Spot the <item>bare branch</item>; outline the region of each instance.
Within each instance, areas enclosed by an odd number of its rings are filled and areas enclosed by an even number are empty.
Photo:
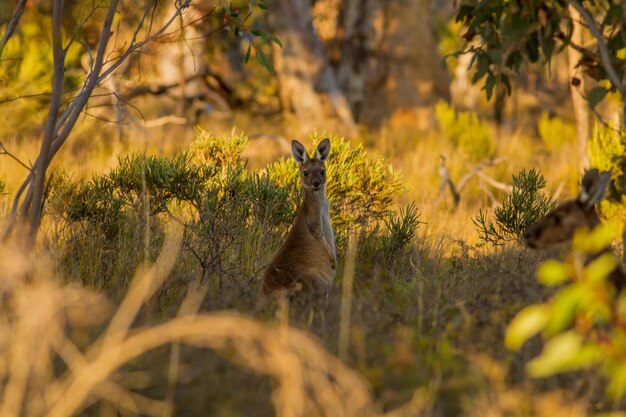
[[[172,115],[168,115],[160,118],[144,121],[143,126],[149,128],[158,127],[162,126],[166,124],[171,124],[184,125],[188,123],[188,119],[184,117],[176,116]]]
[[[44,130],[40,152],[31,172],[33,177],[31,185],[33,202],[22,209],[21,216],[25,220],[28,215],[28,227],[27,246],[32,247],[41,221],[41,215],[45,181],[45,175],[51,159],[51,147],[56,131],[56,124],[62,99],[63,86],[65,67],[65,54],[62,43],[62,24],[64,0],[54,0],[52,16],[53,78],[52,94],[49,111]]]
[[[626,91],[621,80],[618,75],[611,61],[611,59],[606,42],[598,25],[587,9],[577,0],[567,0],[568,4],[575,8],[581,15],[591,33],[596,39],[603,68],[604,68],[612,84],[618,89],[622,96],[623,99],[626,94]]]
[[[3,143],[0,142],[0,155],[5,155],[9,157],[28,170],[31,171],[31,168],[10,152],[7,150]]]
[[[487,175],[482,172],[478,171],[477,175],[488,184],[497,189],[502,190],[500,191],[511,192],[512,190],[512,186],[508,184],[501,182],[498,181]]]
[[[23,99],[27,99],[41,97],[47,97],[51,96],[51,93],[35,93],[33,94],[21,95],[21,96],[6,98],[4,99],[0,99],[0,105],[4,104],[9,103]]]
[[[192,0],[185,0],[178,6],[174,14],[154,35],[150,36],[139,42],[136,42],[136,37],[145,20],[151,8],[146,9],[135,31],[131,42],[127,50],[121,55],[117,59],[107,70],[102,71],[105,49],[111,35],[110,30],[113,16],[117,6],[118,0],[114,0],[109,8],[98,50],[95,63],[87,78],[83,87],[76,97],[74,102],[69,106],[61,117],[59,124],[62,128],[54,142],[52,147],[53,155],[57,152],[67,138],[87,101],[96,85],[100,83],[113,73],[132,53],[151,41],[159,37],[172,23],[189,5]],[[105,29],[107,33],[105,37]]]
[[[3,36],[0,42],[0,57],[2,57],[3,51],[6,45],[11,37],[14,33],[21,18],[24,12],[26,0],[19,0],[14,13],[8,22],[7,27]]]
[[[505,162],[507,158],[496,158],[498,159],[485,161],[480,163],[474,167],[471,171],[461,178],[461,179],[458,183],[457,191],[460,193],[462,189],[466,186],[470,179],[479,174],[482,169],[486,167],[490,167]]]

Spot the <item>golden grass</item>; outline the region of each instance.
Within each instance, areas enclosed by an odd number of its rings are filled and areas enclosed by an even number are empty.
[[[273,405],[278,416],[418,416],[442,415],[434,407],[439,390],[447,386],[441,375],[434,375],[428,388],[414,391],[409,402],[384,414],[382,404],[387,402],[373,390],[363,377],[325,349],[321,342],[307,332],[290,327],[285,315],[279,324],[265,324],[235,313],[196,314],[209,287],[205,283],[193,281],[174,319],[148,327],[136,327],[136,318],[167,279],[180,247],[180,231],[173,225],[155,263],[140,268],[132,279],[130,290],[115,311],[103,295],[75,285],[62,285],[60,277],[54,277],[52,260],[40,254],[35,261],[8,246],[0,248],[0,358],[0,402],[0,416],[71,416],[101,401],[101,413],[122,411],[126,413],[159,416],[175,416],[174,391],[181,366],[180,343],[217,350],[236,363],[274,380]],[[438,134],[421,135],[412,132],[387,130],[378,141],[371,141],[370,150],[389,157],[393,166],[403,172],[410,189],[398,200],[400,206],[416,200],[426,224],[419,227],[417,247],[427,254],[429,264],[414,265],[418,284],[416,301],[419,305],[419,323],[429,318],[423,314],[429,305],[451,296],[443,284],[436,284],[436,293],[428,293],[433,287],[428,268],[441,267],[449,257],[462,255],[463,247],[454,243],[458,239],[470,245],[479,242],[472,220],[479,207],[488,207],[491,203],[475,184],[468,188],[459,207],[453,210],[448,194],[439,207],[434,204],[440,180],[437,170],[440,153],[448,158],[451,176],[456,180],[473,167]],[[472,358],[476,371],[485,377],[488,388],[474,396],[468,391],[462,414],[470,416],[585,415],[584,405],[577,402],[566,403],[558,392],[539,396],[529,386],[510,388],[500,365],[484,354]],[[116,155],[137,150],[162,155],[169,155],[189,142],[189,132],[176,129],[154,135],[149,132],[121,141],[97,136],[91,141],[76,136],[74,145],[63,149],[56,166],[69,170],[78,178],[87,178],[95,172],[103,172],[116,164]],[[538,166],[546,176],[551,193],[564,183],[563,196],[576,193],[577,170],[565,155],[573,153],[574,144],[566,144],[557,154],[547,152],[534,138],[519,132],[500,135],[497,140],[498,155],[508,158],[506,164],[488,169],[488,174],[503,182],[510,182],[510,175],[523,167]],[[161,399],[149,398],[126,387],[115,374],[130,361],[168,343],[173,345],[169,358],[166,395]],[[349,341],[355,343],[360,327],[350,323],[351,294],[358,303],[358,282],[352,294],[351,273],[346,272],[343,283],[345,292],[340,320],[339,357],[349,360]],[[0,168],[0,177],[7,182],[7,192],[13,193],[26,174],[25,170],[4,156]],[[32,160],[38,149],[36,138],[5,140],[5,145],[23,160]],[[445,313],[438,305],[431,319],[434,329]],[[484,283],[474,284],[468,281],[467,285],[485,285],[483,292],[499,292],[502,284],[497,280],[495,290]],[[346,269],[354,271],[354,262],[348,259]],[[10,201],[8,196],[0,196],[0,205]],[[431,349],[440,348],[434,341]],[[91,337],[96,329],[99,337]]]

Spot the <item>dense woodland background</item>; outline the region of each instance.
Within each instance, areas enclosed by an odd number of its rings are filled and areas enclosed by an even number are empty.
[[[442,1],[434,0],[252,0],[242,1],[0,0],[0,336],[0,416],[130,415],[167,416],[551,416],[624,415],[626,384],[626,299],[605,280],[624,254],[625,190],[626,5],[617,0]],[[314,307],[296,298],[288,305],[262,299],[258,279],[288,232],[303,195],[289,141],[296,137],[310,148],[327,136],[332,142],[327,188],[340,259],[336,280],[327,303]],[[525,247],[522,232],[561,201],[577,197],[583,169],[612,170],[608,197],[597,207],[605,226],[563,248],[536,251]],[[584,266],[584,254],[611,244],[614,255]]]

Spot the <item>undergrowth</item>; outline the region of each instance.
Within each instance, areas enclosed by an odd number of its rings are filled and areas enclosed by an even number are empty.
[[[172,220],[184,225],[183,259],[205,279],[214,279],[220,290],[225,280],[236,281],[242,290],[255,288],[255,279],[267,264],[294,220],[302,195],[296,163],[289,157],[260,170],[249,172],[241,156],[247,140],[245,135],[217,135],[198,129],[197,140],[179,154],[167,158],[138,153],[119,157],[117,166],[108,173],[93,176],[89,181],[73,181],[70,174],[59,172],[52,183],[48,213],[55,221],[55,230],[62,230],[56,242],[63,259],[62,266],[68,275],[98,287],[122,290],[126,285],[124,278],[144,259],[151,259],[162,235],[163,225]],[[403,180],[383,158],[371,160],[362,146],[353,149],[343,138],[331,137],[331,154],[328,164],[328,191],[334,228],[341,251],[351,231],[358,231],[363,239],[363,247],[371,247],[372,260],[391,259],[410,245],[419,222],[419,213],[414,204],[396,212],[391,209],[394,199],[403,188]],[[313,137],[314,144],[321,137]]]

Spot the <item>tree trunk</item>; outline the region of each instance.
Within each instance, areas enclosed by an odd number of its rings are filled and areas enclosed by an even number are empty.
[[[352,132],[356,130],[353,116],[345,96],[339,87],[334,73],[328,62],[324,48],[313,27],[310,0],[275,1],[268,15],[268,24],[270,31],[281,39],[284,48],[274,47],[273,60],[279,83],[279,97],[283,111],[295,114],[299,122],[309,124],[306,128],[316,127],[329,116],[336,117]],[[330,104],[329,109],[324,103]]]
[[[581,172],[588,168],[589,163],[588,148],[588,139],[590,135],[590,114],[588,104],[584,98],[585,86],[585,77],[583,71],[578,70],[576,67],[581,58],[580,52],[569,46],[568,51],[568,61],[570,85],[570,90],[577,130],[579,165]],[[575,45],[583,45],[583,29],[580,22],[582,18],[580,14],[572,5],[568,6],[570,17],[573,23],[573,30],[571,40]],[[573,81],[578,79],[579,83]]]
[[[339,44],[336,66],[339,84],[345,93],[353,113],[358,120],[367,91],[367,84],[370,73],[368,66],[368,62],[373,55],[377,47],[376,42],[377,38],[374,23],[377,13],[380,9],[380,3],[375,0],[346,0],[341,3],[338,21],[337,43]]]
[[[419,108],[430,108],[440,99],[450,100],[450,81],[446,70],[441,67],[438,49],[432,26],[433,22],[431,0],[413,0],[411,1],[384,2],[377,8],[370,3],[361,1],[362,15],[372,20],[371,27],[364,24],[359,28],[362,34],[370,34],[366,41],[359,40],[363,46],[361,52],[367,54],[367,61],[362,64],[367,66],[368,72],[359,117],[366,122],[376,124],[388,119],[405,114],[415,119]],[[374,47],[373,52],[367,49]]]

